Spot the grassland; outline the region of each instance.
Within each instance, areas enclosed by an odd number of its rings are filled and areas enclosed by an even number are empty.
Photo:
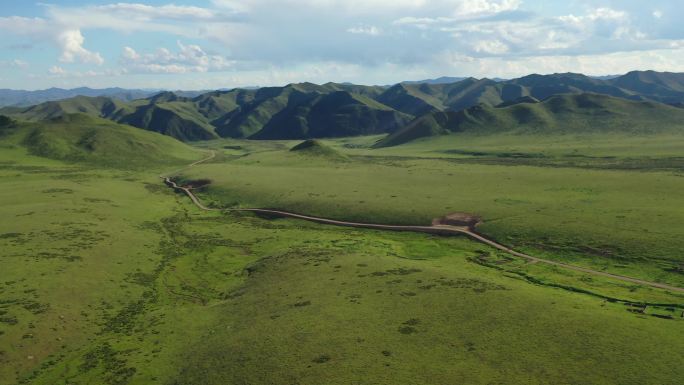
[[[0,137],[0,218],[0,267],[0,384],[339,384],[362,383],[387,384],[675,384],[684,374],[683,296],[525,262],[464,238],[347,229],[291,220],[261,218],[250,215],[200,212],[187,198],[164,187],[157,176],[205,156],[185,147],[173,147],[157,162],[111,162],[108,154],[77,147],[87,157],[39,157],[23,139],[31,125]],[[202,145],[222,150],[212,162],[183,171],[184,178],[212,178],[212,186],[199,194],[214,205],[260,205],[339,217],[410,222],[427,220],[450,211],[473,211],[486,216],[482,229],[510,244],[546,253],[547,249],[532,242],[559,242],[554,236],[544,241],[542,221],[565,242],[566,254],[553,256],[677,283],[679,275],[661,269],[676,264],[676,256],[647,255],[641,260],[628,253],[624,260],[587,255],[570,248],[594,241],[562,215],[595,216],[587,197],[609,217],[624,203],[644,199],[634,187],[659,179],[667,187],[650,187],[656,212],[676,227],[678,208],[663,209],[676,199],[677,170],[630,171],[601,168],[549,166],[563,156],[549,155],[534,165],[513,165],[529,158],[497,156],[508,147],[482,143],[483,155],[466,155],[457,145],[421,143],[401,149],[369,150],[374,137],[350,140],[326,141],[312,153],[288,151],[296,142],[214,141]],[[638,235],[643,242],[661,239],[664,247],[677,248],[663,226]],[[591,180],[595,192],[533,189],[544,177],[551,185],[584,187]],[[552,211],[546,216],[519,216],[541,202]],[[532,203],[486,201],[492,189],[499,195]],[[511,213],[499,227],[486,208]],[[595,236],[619,244],[627,239],[599,231]],[[552,216],[569,223],[548,226]]]
[[[606,270],[611,272],[680,285],[684,284],[682,269],[684,244],[680,236],[684,218],[677,192],[684,188],[682,159],[674,156],[684,145],[681,137],[667,136],[658,141],[649,137],[641,138],[647,145],[641,146],[639,137],[622,140],[617,135],[573,136],[562,146],[563,138],[547,139],[551,144],[539,143],[545,137],[521,136],[502,136],[498,142],[488,137],[465,135],[442,138],[383,150],[365,149],[375,138],[365,141],[331,141],[327,143],[355,161],[343,163],[308,159],[286,151],[294,143],[282,143],[282,151],[270,146],[261,151],[245,147],[249,154],[237,155],[229,148],[223,160],[186,171],[186,178],[211,178],[213,183],[198,194],[206,201],[218,206],[269,207],[346,220],[404,224],[429,224],[431,219],[449,212],[472,212],[483,216],[484,222],[477,230],[504,243],[529,253]],[[614,146],[607,157],[598,156],[612,139]]]

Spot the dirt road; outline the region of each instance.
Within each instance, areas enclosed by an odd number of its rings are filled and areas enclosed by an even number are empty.
[[[252,208],[228,209],[216,209],[206,207],[189,188],[178,185],[168,177],[162,176],[166,185],[176,190],[184,192],[198,208],[207,211],[243,212],[251,212],[281,217],[294,218],[329,225],[381,230],[417,232],[441,235],[465,235],[477,241],[518,257],[524,258],[533,262],[556,266],[575,271],[609,278],[622,281],[671,291],[684,293],[684,288],[678,287],[600,271],[532,256],[519,252],[486,237],[472,230],[466,226],[437,225],[427,226],[408,226],[350,222],[299,214],[281,210]],[[211,155],[176,172],[215,158],[215,152],[211,151]]]

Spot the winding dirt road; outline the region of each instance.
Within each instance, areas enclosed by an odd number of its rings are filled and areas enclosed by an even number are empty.
[[[440,225],[424,226],[408,226],[350,222],[299,214],[281,210],[254,208],[218,209],[206,207],[189,188],[177,184],[167,176],[161,176],[167,186],[186,194],[199,209],[206,211],[242,212],[250,212],[274,216],[292,218],[328,225],[381,230],[392,231],[418,232],[441,235],[465,235],[477,241],[515,256],[523,258],[533,262],[556,266],[575,271],[609,278],[626,282],[662,289],[673,292],[684,292],[683,288],[600,271],[532,256],[514,250],[482,235],[465,226]],[[216,156],[215,152],[211,150],[211,155],[204,159],[197,161],[182,169],[172,172],[175,173],[196,165],[211,160]]]

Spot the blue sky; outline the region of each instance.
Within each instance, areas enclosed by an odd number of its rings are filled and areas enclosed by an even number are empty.
[[[186,89],[207,89],[275,85],[304,81],[323,83],[328,81],[381,84],[443,76],[512,77],[533,73],[580,72],[595,75],[621,74],[635,69],[684,72],[684,28],[680,0],[567,0],[563,1],[515,0],[158,0],[127,2],[116,0],[70,0],[35,2],[23,0],[3,0],[0,9],[0,88],[37,89],[52,87],[108,87]]]

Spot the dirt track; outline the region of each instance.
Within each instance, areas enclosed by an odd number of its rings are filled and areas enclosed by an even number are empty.
[[[564,263],[531,256],[511,249],[472,230],[466,226],[437,225],[427,226],[408,226],[350,222],[311,216],[278,210],[254,208],[228,209],[215,209],[206,207],[189,188],[178,185],[168,177],[162,176],[164,183],[176,190],[184,192],[198,208],[207,211],[242,212],[251,212],[275,216],[293,218],[329,225],[381,230],[417,232],[441,235],[465,235],[475,240],[518,257],[524,258],[530,261],[556,266],[579,272],[606,277],[626,282],[653,287],[675,292],[684,292],[684,288],[604,272]],[[208,161],[215,157],[216,152],[212,151],[209,157],[193,163],[186,168]]]

